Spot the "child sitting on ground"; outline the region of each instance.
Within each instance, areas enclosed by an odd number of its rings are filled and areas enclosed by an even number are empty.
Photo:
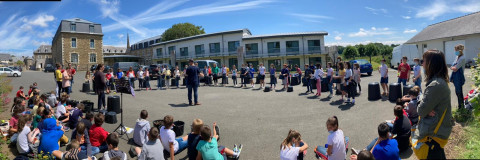
[[[137,119],[136,124],[134,129],[133,140],[134,138],[134,143],[139,146],[142,147],[145,142],[146,142],[148,133],[151,127],[150,128],[150,124],[148,120],[146,120],[148,117],[148,113],[146,110],[142,110],[140,113],[140,117],[141,118]]]
[[[164,124],[165,125],[160,128],[160,137],[165,150],[167,150],[170,154],[171,160],[175,159],[174,155],[181,152],[188,147],[188,141],[187,143],[188,136],[186,136],[175,139],[175,133],[172,129],[174,120],[172,115],[168,115],[164,117]]]
[[[50,154],[58,158],[61,158],[63,153],[59,150],[59,143],[58,143],[63,136],[64,132],[62,128],[60,127],[55,119],[51,118],[47,118],[43,120],[41,130],[42,135],[41,135],[39,148],[38,149],[40,153],[46,154]]]
[[[329,133],[330,133],[328,137],[327,143],[324,148],[324,146],[317,146],[317,152],[319,152],[321,157],[335,160],[338,159],[345,159],[346,155],[346,146],[348,137],[345,137],[342,130],[338,129],[338,117],[334,116],[327,119],[326,126]]]
[[[299,132],[295,130],[290,130],[287,136],[283,141],[280,147],[280,159],[283,160],[297,160],[297,158],[298,158],[302,159],[304,155],[304,150],[305,152],[308,148],[308,144],[303,141]]]
[[[118,158],[121,160],[127,160],[127,154],[122,151],[118,149],[119,139],[117,134],[116,133],[112,133],[108,135],[106,141],[108,145],[108,151],[106,151],[103,155],[103,160],[108,160],[116,158]],[[161,152],[160,150],[157,152]]]
[[[79,153],[82,151],[80,147],[80,145],[78,141],[73,141],[66,147],[68,148],[66,152],[63,154],[63,158],[61,159],[70,160],[80,160],[87,159],[87,156],[84,154]]]
[[[366,150],[363,150],[359,152],[358,155],[354,154],[353,153],[350,157],[350,160],[375,160],[375,159],[372,153]]]
[[[62,122],[68,122],[69,120],[70,113],[69,112],[70,107],[66,107],[66,103],[68,99],[68,97],[67,96],[63,96],[59,99],[61,99],[61,103],[58,103],[57,106],[55,114],[56,119]]]
[[[94,122],[96,124],[92,125],[92,126],[89,131],[90,140],[92,147],[92,155],[96,155],[97,153],[104,152],[108,149],[108,147],[106,143],[107,137],[109,133],[102,128],[102,125],[104,121],[104,115],[100,113],[98,113],[95,115]]]
[[[91,112],[87,112],[84,118],[81,119],[81,123],[82,121],[85,125],[87,130],[91,130],[90,129],[92,125],[91,121],[92,123],[94,116],[95,115]]]
[[[393,128],[391,130],[392,135],[396,135],[395,139],[396,139],[398,143],[398,147],[400,151],[401,152],[409,148],[409,139],[411,135],[411,125],[410,121],[407,116],[406,117],[403,113],[403,107],[397,104],[394,108],[394,113],[396,117],[396,119],[393,124]]]
[[[45,109],[45,107],[41,106],[37,109],[37,112],[35,116],[33,118],[32,126],[34,129],[38,127],[39,122],[42,121],[42,116]]]
[[[34,144],[34,138],[39,134],[39,130],[38,129],[34,129],[33,131],[30,130],[30,126],[32,122],[32,116],[27,114],[28,115],[25,115],[21,116],[18,122],[18,133],[19,133],[16,146],[19,154],[27,156],[28,153],[32,152],[32,150],[30,147],[33,142]]]
[[[83,116],[84,104],[82,103],[78,103],[76,107],[77,108],[72,109],[72,113],[69,118],[69,127],[71,128],[75,128],[77,126],[79,119],[79,118],[83,118]]]
[[[18,121],[21,116],[22,116],[22,112],[26,111],[25,110],[24,106],[18,105],[14,107],[13,106],[14,110],[12,116],[10,119],[9,124],[9,135],[11,135],[10,141],[13,143],[15,143],[18,137]]]
[[[408,102],[403,105],[412,124],[412,126],[416,125],[418,122],[418,114],[417,110],[418,100],[417,98],[420,92],[420,87],[416,86],[415,86],[409,90],[408,93],[408,97],[401,98],[404,100],[410,101]]]
[[[397,140],[390,138],[392,137],[389,132],[389,127],[385,121],[378,126],[378,135],[379,137],[374,139],[366,148],[366,150],[371,152],[373,155],[375,159],[384,160],[384,159],[393,160],[400,160]]]
[[[187,156],[188,154],[189,159],[196,159],[198,152],[196,149],[196,147],[201,138],[200,136],[200,132],[203,126],[204,125],[202,120],[200,119],[195,119],[192,124],[192,130],[193,132],[188,134],[188,151]]]
[[[227,160],[227,156],[230,157],[238,158],[239,154],[239,152],[234,152],[233,150],[229,149],[224,146],[218,146],[217,141],[218,136],[215,129],[213,129],[213,138],[211,134],[211,129],[206,125],[204,125],[201,130],[201,134],[202,140],[200,140],[196,148],[198,151],[197,160],[202,159],[215,159],[217,160],[222,159]],[[242,146],[241,144],[238,150],[241,151]],[[217,123],[213,123],[213,128],[215,128],[216,124]]]
[[[58,103],[57,97],[56,96],[55,91],[51,91],[49,97],[47,99],[47,103],[52,107],[56,106]]]
[[[76,127],[73,131],[71,136],[71,140],[79,143],[81,150],[80,152],[87,157],[89,157],[93,156],[92,153],[92,147],[90,141],[89,135],[85,125],[83,122],[79,122]]]
[[[163,152],[164,148],[160,140],[159,139],[159,132],[158,128],[154,127],[153,127],[149,129],[148,137],[148,141],[144,144],[142,148],[138,147],[134,148],[138,156],[138,160],[164,160],[164,157]]]

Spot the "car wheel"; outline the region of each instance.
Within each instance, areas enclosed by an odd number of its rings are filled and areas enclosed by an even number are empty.
[[[368,76],[371,76],[372,74],[372,72],[367,72]]]
[[[18,77],[18,75],[19,74],[15,73],[14,72],[13,77]]]

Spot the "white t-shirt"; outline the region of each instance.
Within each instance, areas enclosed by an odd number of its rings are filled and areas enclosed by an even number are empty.
[[[58,120],[58,118],[66,113],[66,109],[64,105],[60,103],[59,104],[58,106],[57,104],[56,114],[55,112],[55,116]]]
[[[226,67],[223,67],[222,70],[222,74],[226,74],[227,72],[227,71]]]
[[[342,130],[337,130],[328,136],[327,144],[330,146],[332,146],[332,155],[327,157],[329,158],[327,159],[334,160],[344,160],[346,157],[346,153],[345,140],[344,135]]]
[[[316,69],[314,73],[315,80],[316,78],[317,80],[320,79],[321,81],[321,77],[322,78],[324,73],[322,69]]]
[[[297,160],[298,154],[299,156],[300,147],[286,147],[280,151],[280,159],[283,160]]]
[[[388,68],[386,64],[383,64],[382,66],[381,64],[380,71],[382,77],[386,77],[387,76],[386,73],[387,75],[387,70]]]
[[[178,77],[180,76],[180,71],[179,70],[175,70],[175,76]]]
[[[259,66],[259,71],[261,75],[265,75],[265,68],[266,67],[262,66],[260,68]]]
[[[327,76],[332,76],[333,74],[333,68],[328,68],[327,72]]]
[[[27,125],[25,125],[22,131],[18,135],[17,142],[16,146],[19,153],[25,153],[29,152],[28,139],[28,132],[29,134],[31,130],[30,129]]]
[[[138,71],[138,78],[140,79],[144,79],[144,71]]]
[[[165,129],[165,126],[162,126],[160,129],[160,133],[161,141],[165,149],[170,152],[170,142],[173,142],[174,146],[174,152],[177,152],[179,148],[178,142],[175,139],[175,132],[173,130],[169,129]]]
[[[352,75],[352,69],[346,69],[345,78],[346,79],[351,77]]]

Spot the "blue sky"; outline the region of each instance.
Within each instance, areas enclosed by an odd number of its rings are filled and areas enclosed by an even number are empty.
[[[61,19],[62,20],[76,17],[102,24],[104,36],[103,45],[126,46],[126,34],[129,33],[131,43],[150,37],[159,35],[173,24],[187,22],[204,27],[207,33],[244,28],[248,28],[254,35],[278,33],[317,31],[325,31],[329,33],[324,42],[328,45],[351,45],[360,43],[377,42],[399,44],[405,42],[428,25],[475,12],[480,11],[480,0],[474,0],[134,0],[63,0],[59,2],[0,2],[0,53],[9,53],[17,55],[32,55],[33,50],[42,44],[50,44]]]

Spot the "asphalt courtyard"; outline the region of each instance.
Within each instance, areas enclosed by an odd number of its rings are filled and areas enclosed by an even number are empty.
[[[362,149],[370,143],[377,135],[377,126],[386,120],[394,118],[393,111],[394,104],[386,100],[368,101],[368,83],[380,81],[378,71],[371,76],[363,76],[361,82],[362,94],[356,98],[355,106],[339,102],[340,96],[334,96],[327,99],[328,92],[323,92],[320,97],[316,97],[312,94],[305,95],[306,88],[300,85],[295,86],[293,92],[264,92],[258,88],[250,89],[233,88],[231,80],[229,87],[199,87],[199,101],[203,105],[195,106],[188,106],[187,91],[183,85],[178,89],[142,91],[136,91],[135,96],[123,95],[124,123],[127,127],[133,128],[141,110],[146,109],[149,113],[148,121],[162,119],[166,115],[173,115],[175,120],[185,121],[185,135],[189,133],[191,124],[194,119],[199,118],[203,120],[205,124],[210,126],[216,121],[220,129],[221,139],[218,143],[232,149],[234,144],[244,144],[240,159],[278,159],[280,145],[290,129],[298,130],[301,134],[303,139],[310,147],[307,154],[306,159],[315,159],[313,149],[318,145],[324,146],[327,140],[328,133],[325,124],[328,117],[335,115],[339,118],[339,126],[343,131],[345,135],[350,137],[350,148]],[[13,96],[20,85],[24,86],[26,91],[33,82],[37,82],[42,93],[51,91],[55,89],[53,74],[35,71],[24,71],[21,77],[14,77],[12,83],[14,91],[9,95]],[[84,78],[85,72],[79,72],[75,78],[71,99],[78,100],[90,100],[95,103],[96,108],[97,97],[93,92],[87,93],[80,92]],[[120,123],[120,115],[117,115],[118,124],[104,124],[103,127],[111,133]],[[121,140],[120,149],[128,153],[130,147],[125,140]],[[390,82],[396,82],[396,71],[389,69]],[[468,77],[464,89],[464,93],[471,89],[472,82]],[[414,157],[411,151],[402,154],[402,159],[410,159]],[[451,91],[452,104],[456,103],[453,85],[450,85]],[[182,158],[186,157],[187,151],[184,151],[175,157]],[[156,80],[152,80],[151,85],[156,87]],[[471,71],[467,69],[465,75],[469,76]],[[456,104],[451,106],[456,109]],[[133,133],[128,136],[134,137]],[[282,87],[277,85],[277,89]]]

